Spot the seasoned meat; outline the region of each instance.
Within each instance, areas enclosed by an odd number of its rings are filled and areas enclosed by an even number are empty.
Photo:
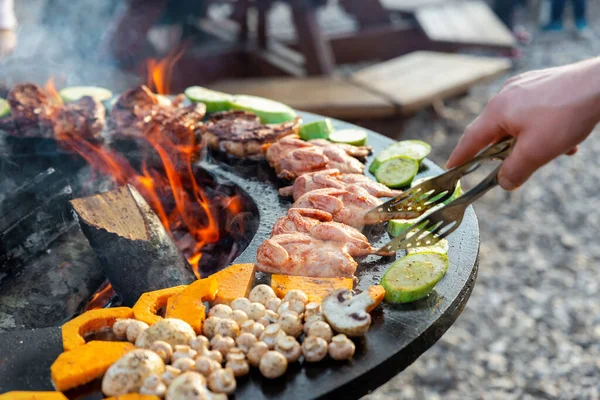
[[[0,119],[0,129],[5,131],[14,136],[19,137],[32,137],[53,138],[53,119],[56,114],[56,107],[51,104],[46,94],[41,88],[34,84],[28,83],[18,84],[9,92],[7,97],[11,110],[11,116]]]
[[[368,154],[368,148],[363,148],[349,149],[334,143],[317,140],[307,142],[299,139],[297,135],[289,135],[269,146],[266,151],[266,157],[270,165],[274,167],[279,177],[283,179],[292,180],[303,174],[333,168],[338,170],[343,173],[362,173],[364,169],[364,165],[350,154],[359,155]]]
[[[62,107],[57,108],[56,117],[53,119],[55,136],[59,139],[72,135],[92,141],[99,141],[101,132],[104,128],[105,118],[105,108],[102,103],[88,96],[84,96],[78,100],[67,104]]]
[[[375,197],[394,197],[402,193],[401,191],[389,189],[388,187],[373,180],[362,174],[342,174],[338,169],[329,169],[311,173],[307,173],[300,176],[295,180],[292,186],[284,187],[279,190],[280,195],[285,196],[292,196],[296,200],[306,193],[312,190],[326,188],[331,188],[344,189],[353,186],[361,187]]]
[[[210,120],[202,126],[201,133],[204,141],[213,149],[223,151],[233,156],[240,158],[263,158],[262,149],[263,145],[272,143],[283,137],[297,133],[300,126],[300,119],[297,118],[289,122],[278,124],[261,124],[259,118],[253,113],[242,111],[224,111],[212,115]]]
[[[287,215],[278,219],[271,233],[271,237],[282,234],[294,233],[296,232],[309,234],[312,238],[329,242],[339,242],[351,256],[362,256],[370,254],[376,251],[370,245],[367,238],[357,229],[341,223],[332,221],[333,217],[330,213],[315,209],[293,208],[289,210]]]
[[[318,189],[308,192],[303,195],[293,204],[292,208],[313,208],[331,213],[334,221],[343,223],[358,228],[362,228],[365,224],[364,217],[367,212],[380,205],[382,201],[365,190],[359,187],[350,186],[344,189],[327,188],[323,189]]]
[[[257,268],[261,271],[271,273],[302,276],[323,277],[347,277],[353,275],[357,267],[357,263],[348,252],[343,242],[329,242],[316,239],[305,233],[291,233],[273,236],[262,243],[257,250]]]

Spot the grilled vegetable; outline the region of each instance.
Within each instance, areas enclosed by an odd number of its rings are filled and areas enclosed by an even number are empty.
[[[62,89],[59,93],[60,97],[66,102],[70,102],[78,100],[83,97],[87,96],[91,97],[100,102],[107,101],[111,99],[113,95],[111,91],[105,88],[92,86],[75,86]]]
[[[447,255],[449,250],[449,243],[446,239],[442,239],[434,245],[428,246],[424,246],[407,249],[407,254],[419,253],[424,252],[432,252]]]
[[[439,253],[428,252],[410,254],[395,262],[388,270],[383,277],[381,283],[386,292],[385,297],[386,301],[394,303],[406,303],[418,300],[428,295],[437,283],[446,273],[449,263],[447,256]]]
[[[133,317],[133,312],[131,308],[125,307],[119,307],[115,308],[97,309],[88,311],[69,321],[62,326],[62,331],[63,347],[65,351],[69,351],[86,343],[84,337],[88,334],[112,327],[115,322],[119,319],[129,318]]]
[[[193,86],[186,89],[184,93],[191,101],[204,103],[206,106],[206,112],[210,113],[228,110],[231,108],[230,104],[233,98],[231,95],[198,86]]]
[[[440,204],[433,207],[424,213],[420,216],[416,218],[410,219],[396,219],[388,221],[388,232],[392,237],[396,237],[403,233],[407,229],[411,227],[421,219],[443,207],[444,205]]]
[[[406,156],[420,162],[431,153],[431,147],[428,143],[418,140],[404,140],[391,145],[382,151],[374,160],[369,168],[370,173],[375,173],[383,162],[395,156]]]
[[[313,302],[321,302],[323,298],[327,296],[330,292],[336,289],[346,289],[351,290],[353,286],[353,282],[352,278],[320,278],[273,274],[271,277],[271,285],[278,297],[282,298],[290,291],[295,289],[300,290],[308,295],[308,301]]]
[[[344,129],[333,132],[329,136],[329,140],[336,143],[340,143],[352,145],[357,146],[363,146],[367,144],[367,135],[366,131],[359,129]]]
[[[158,310],[166,306],[169,298],[183,291],[188,286],[184,285],[143,293],[139,298],[133,308],[133,313],[136,319],[151,325],[163,319],[161,316],[157,315]]]
[[[218,282],[219,289],[215,298],[212,304],[229,304],[237,298],[243,298],[249,295],[254,280],[255,270],[255,265],[250,263],[248,264],[234,264],[212,275]]]
[[[10,114],[10,106],[7,100],[0,98],[0,118],[6,116]]]
[[[202,324],[205,318],[206,312],[203,302],[205,301],[214,300],[219,288],[218,281],[214,278],[211,277],[198,280],[188,286],[178,294],[173,296],[168,299],[165,315],[166,318],[175,318],[180,319],[189,323],[198,335],[202,333]]]
[[[334,128],[330,119],[321,120],[308,123],[301,126],[299,133],[300,138],[304,140],[322,139],[326,139],[330,138],[330,135],[334,132]]]
[[[404,156],[395,156],[392,158],[388,159],[381,164],[375,173],[377,181],[391,188],[398,188],[406,186],[409,184],[417,173],[419,168],[418,162],[414,159]]]
[[[262,123],[268,124],[277,123],[281,123],[291,121],[296,117],[296,112],[288,106],[282,103],[272,100],[260,97],[247,95],[235,95],[230,105],[232,109],[244,110],[252,112],[260,117]]]

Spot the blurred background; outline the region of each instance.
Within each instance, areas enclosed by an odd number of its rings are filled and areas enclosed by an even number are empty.
[[[600,48],[600,18],[598,1],[500,0],[495,1],[423,0],[178,0],[32,0],[15,2],[0,0],[0,91],[2,95],[16,82],[29,81],[42,84],[52,77],[56,86],[95,85],[107,87],[117,93],[147,80],[149,64],[162,77],[156,91],[175,94],[192,85],[204,85],[228,92],[255,94],[279,100],[297,108],[351,121],[396,139],[419,138],[433,145],[433,160],[443,165],[466,126],[478,115],[508,77],[524,71],[567,64],[598,55]],[[475,206],[481,224],[481,257],[478,283],[463,314],[441,340],[408,369],[371,395],[373,399],[600,399],[600,268],[600,246],[596,234],[600,219],[600,200],[596,192],[600,184],[600,139],[592,134],[575,157],[559,159],[540,171],[518,192],[493,191]],[[560,3],[567,3],[560,16]]]

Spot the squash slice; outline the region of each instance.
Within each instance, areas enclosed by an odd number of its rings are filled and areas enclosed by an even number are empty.
[[[10,391],[0,395],[0,400],[68,400],[61,392],[48,392],[26,391]]]
[[[122,395],[114,397],[105,398],[104,400],[160,400],[160,398],[156,396],[152,395],[147,395],[136,393],[130,393],[128,394]]]
[[[187,284],[174,287],[143,293],[133,307],[133,312],[135,319],[136,319],[151,325],[163,319],[162,317],[156,314],[158,310],[166,306],[167,302],[170,297],[179,293],[187,287]]]
[[[202,325],[206,315],[205,307],[203,304],[204,301],[214,300],[219,289],[219,285],[217,279],[211,277],[195,281],[178,294],[168,298],[165,315],[166,318],[177,318],[189,323],[197,334],[202,334]]]
[[[326,278],[280,275],[273,274],[271,277],[271,286],[279,298],[283,298],[289,290],[302,290],[308,297],[310,302],[315,302],[319,303],[332,291],[338,289],[345,289],[352,290],[353,286],[353,278]]]
[[[248,263],[250,264],[234,264],[210,276],[217,279],[219,285],[219,289],[216,297],[212,305],[217,304],[225,304],[229,305],[234,299],[241,297],[247,297],[251,289],[254,280],[255,268],[254,264]]]
[[[64,391],[90,382],[102,376],[110,366],[128,352],[136,348],[134,344],[127,342],[117,342],[91,341],[70,351],[67,351],[60,354],[51,366],[51,375],[52,381],[56,389],[60,391]]]
[[[379,285],[373,285],[375,286],[370,286],[368,290],[369,296],[374,302],[371,306],[367,307],[366,312],[370,312],[374,309],[381,303],[385,296],[386,292],[383,286]]]
[[[107,308],[90,310],[69,321],[62,326],[62,337],[64,350],[68,351],[83,345],[86,343],[84,336],[90,333],[96,332],[107,328],[111,328],[117,319],[133,318],[133,310],[128,307],[117,307],[115,308]]]

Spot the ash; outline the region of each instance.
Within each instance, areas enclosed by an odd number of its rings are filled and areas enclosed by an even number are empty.
[[[510,194],[496,188],[475,205],[481,228],[481,247],[479,276],[472,296],[461,316],[440,341],[403,372],[366,398],[370,400],[401,399],[600,399],[600,243],[597,230],[600,223],[600,126],[595,135],[589,138],[575,157],[562,157],[536,173],[532,179],[516,192]],[[433,160],[443,165],[466,126],[483,108],[490,96],[497,92],[508,75],[489,85],[475,88],[467,97],[447,102],[446,119],[439,118],[431,111],[420,113],[400,127],[395,123],[368,124],[372,128],[397,138],[419,138],[433,144]],[[600,9],[597,2],[590,1],[590,21],[594,38],[588,41],[576,40],[570,32],[549,37],[537,32],[533,20],[520,19],[534,35],[534,41],[523,49],[524,55],[510,75],[533,69],[562,65],[598,55],[600,51]],[[482,179],[488,171],[480,171],[475,179]]]

